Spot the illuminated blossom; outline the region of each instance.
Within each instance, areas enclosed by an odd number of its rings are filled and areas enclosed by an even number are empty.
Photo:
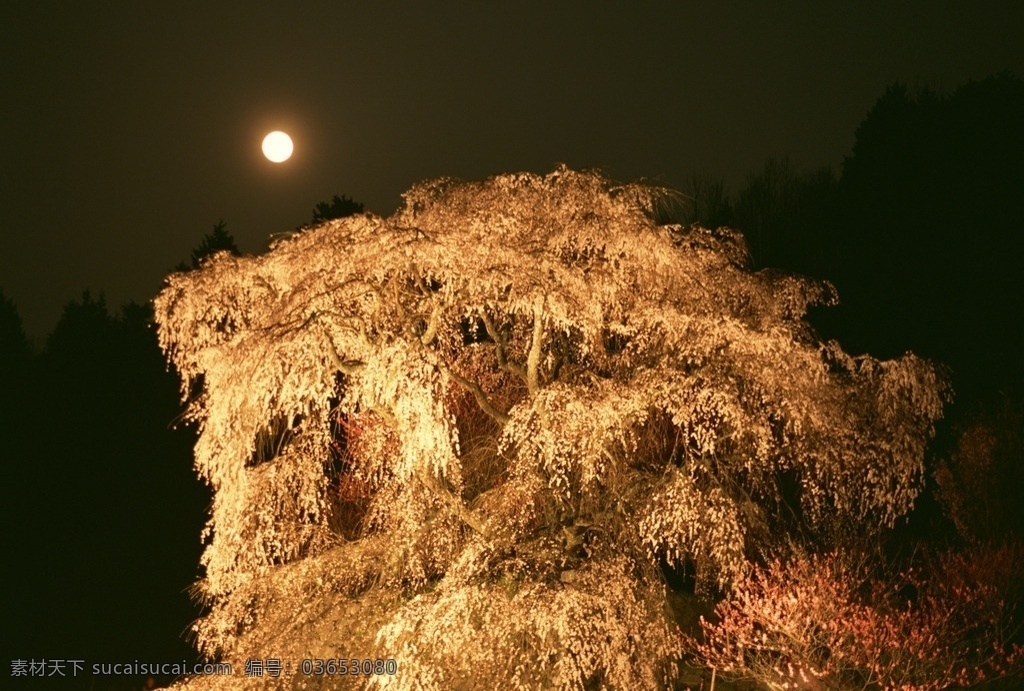
[[[974,548],[966,552],[950,551],[890,574],[872,574],[863,560],[856,562],[850,554],[834,553],[813,557],[800,555],[752,570],[730,598],[718,604],[713,620],[701,620],[702,637],[687,640],[699,661],[731,677],[752,678],[774,689],[870,688],[936,691],[956,686],[966,686],[1024,673],[1024,647],[1013,639],[1020,632],[1023,612],[1019,611],[1024,583],[1019,572],[1024,553],[1019,544],[996,548]]]
[[[942,409],[943,386],[930,365],[911,354],[891,362],[847,355],[834,343],[822,343],[803,319],[809,305],[834,301],[831,285],[772,271],[751,272],[743,237],[732,231],[662,224],[657,220],[668,191],[642,184],[616,185],[602,176],[561,168],[548,175],[501,175],[482,182],[434,181],[412,187],[398,213],[386,219],[366,214],[330,221],[280,240],[262,257],[215,256],[195,272],[171,275],[155,303],[161,345],[181,375],[190,418],[200,425],[195,468],[216,490],[198,591],[211,607],[194,631],[202,652],[238,662],[247,656],[291,658],[396,658],[400,674],[361,678],[357,682],[404,688],[645,688],[670,685],[682,648],[678,629],[665,615],[666,588],[660,567],[695,560],[702,590],[727,590],[745,574],[748,555],[773,549],[794,523],[826,540],[850,530],[874,531],[908,512],[919,490],[924,449]]]

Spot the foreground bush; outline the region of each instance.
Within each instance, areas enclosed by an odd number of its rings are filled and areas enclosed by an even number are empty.
[[[702,620],[702,639],[687,639],[700,662],[734,677],[754,679],[774,689],[842,689],[865,688],[938,690],[1020,675],[1024,666],[1024,646],[1021,639],[1024,549],[1017,544],[942,553],[892,574],[871,574],[865,562],[854,563],[850,556],[838,553],[774,561],[764,568],[756,568],[716,610],[714,621]]]

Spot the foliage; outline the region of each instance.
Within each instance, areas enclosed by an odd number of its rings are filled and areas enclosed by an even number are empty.
[[[182,262],[176,267],[176,271],[186,271],[199,268],[205,259],[221,251],[226,251],[238,256],[240,252],[231,233],[226,230],[226,223],[222,219],[205,235],[199,245],[191,251],[191,266]]]
[[[194,536],[203,526],[203,510],[210,500],[187,467],[194,438],[170,429],[168,423],[179,411],[177,377],[167,372],[152,323],[150,306],[130,303],[113,310],[101,294],[86,292],[64,306],[62,317],[38,353],[3,352],[0,356],[0,371],[9,366],[11,379],[0,382],[0,406],[4,444],[2,520],[7,552],[18,555],[18,568],[8,569],[7,586],[16,596],[5,601],[3,646],[24,658],[29,651],[51,648],[75,649],[85,659],[109,660],[116,656],[178,660],[193,654],[179,633],[199,612],[182,591],[195,577],[200,551]],[[122,680],[117,684],[141,687],[145,679]]]
[[[12,381],[25,369],[27,363],[31,356],[31,348],[16,306],[12,300],[8,299],[3,290],[0,288],[0,383],[10,387]]]
[[[947,689],[1019,674],[1024,670],[1024,647],[1013,637],[1020,631],[1024,591],[1019,566],[1024,560],[1024,551],[1019,543],[996,548],[980,546],[964,552],[948,551],[891,574],[871,575],[864,561],[855,562],[849,553],[831,553],[819,556],[798,555],[788,560],[775,559],[765,568],[755,567],[730,600],[719,603],[714,621],[702,620],[703,640],[687,640],[700,661],[729,675],[752,678],[772,688],[822,688]]]
[[[832,269],[826,249],[834,220],[838,182],[830,169],[822,168],[810,171],[800,171],[787,159],[769,158],[760,171],[747,177],[746,185],[738,192],[732,225],[745,233],[757,264],[761,266],[782,266],[795,271],[807,273]]]
[[[723,180],[704,173],[693,173],[690,178],[684,191],[683,199],[682,220],[687,224],[695,224],[715,229],[722,226],[733,226],[733,208]]]
[[[351,199],[346,195],[339,196],[334,194],[330,202],[325,202],[321,201],[316,204],[312,213],[312,223],[317,224],[325,221],[348,217],[349,216],[363,213],[364,209],[364,205]]]
[[[773,266],[812,275],[831,270],[834,259],[827,251],[830,227],[835,221],[838,192],[838,182],[830,169],[822,168],[811,171],[801,171],[786,158],[769,158],[760,170],[748,176],[733,200],[729,197],[723,181],[705,174],[694,174],[689,180],[679,206],[674,215],[687,224],[695,223],[707,227],[729,226],[743,232],[750,246],[753,264],[760,267]]]
[[[1024,129],[1024,80],[1007,73],[964,84],[947,96],[927,90],[916,93],[899,84],[891,85],[858,127],[851,155],[844,161],[837,208],[831,220],[836,242],[830,242],[834,259],[827,274],[843,292],[846,327],[838,330],[847,346],[885,354],[911,347],[952,366],[960,396],[1024,390],[1024,369],[1019,353],[1016,321],[1001,315],[1024,313],[1024,288],[1017,260],[1024,248],[1019,222],[1024,215],[1024,166]]]
[[[912,355],[890,361],[848,356],[834,343],[821,343],[802,319],[809,305],[834,300],[830,285],[768,271],[751,272],[744,240],[735,231],[659,224],[655,217],[667,191],[561,168],[546,176],[504,174],[476,184],[443,179],[414,186],[392,218],[355,215],[292,235],[258,258],[216,254],[197,271],[174,274],[154,303],[161,345],[182,376],[185,396],[202,384],[187,413],[201,425],[195,467],[215,490],[199,592],[211,608],[194,629],[202,651],[238,662],[244,656],[396,657],[405,673],[366,681],[399,687],[646,688],[670,684],[682,639],[667,618],[663,566],[695,561],[702,590],[727,589],[744,575],[748,558],[774,550],[793,528],[825,542],[881,529],[908,512],[920,487],[924,449],[942,409],[943,384],[929,364]]]
[[[94,361],[99,358],[105,349],[104,339],[115,329],[115,321],[109,314],[105,296],[101,293],[98,298],[94,298],[89,290],[84,290],[80,301],[71,301],[64,306],[61,318],[47,339],[46,350],[49,354],[76,356],[90,355]]]
[[[967,541],[999,541],[1024,536],[1024,517],[1019,509],[1020,489],[1024,484],[1024,409],[1021,402],[1004,394],[995,404],[981,409],[973,415],[970,421],[957,429],[954,444],[948,458],[939,463],[934,475],[938,498],[946,514],[955,526],[960,537]]]

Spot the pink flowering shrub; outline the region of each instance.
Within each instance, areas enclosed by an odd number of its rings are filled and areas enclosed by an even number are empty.
[[[1024,550],[1019,544],[994,548],[979,548],[963,552],[950,551],[892,574],[871,577],[866,567],[841,553],[774,561],[766,568],[754,567],[732,596],[717,607],[715,621],[701,620],[702,638],[686,641],[701,662],[733,677],[752,678],[774,689],[876,688],[918,690],[968,686],[990,680],[1020,675],[1024,667],[1024,651],[1019,634],[1022,578],[1019,565],[1024,562]]]

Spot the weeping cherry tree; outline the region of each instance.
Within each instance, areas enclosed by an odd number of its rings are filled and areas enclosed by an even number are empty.
[[[882,529],[907,513],[920,489],[925,446],[942,411],[944,386],[931,365],[910,354],[892,361],[849,356],[835,342],[822,342],[804,319],[809,305],[834,301],[831,285],[773,271],[751,272],[744,239],[734,231],[660,223],[671,192],[641,183],[618,185],[598,174],[560,168],[548,175],[500,175],[479,183],[439,179],[409,189],[401,209],[387,219],[367,214],[332,220],[280,240],[262,257],[215,255],[196,271],[171,275],[155,303],[161,345],[182,378],[188,416],[200,426],[195,469],[215,490],[197,592],[210,607],[193,632],[202,653],[241,666],[244,658],[395,659],[398,672],[345,678],[356,685],[402,688],[654,688],[671,686],[683,639],[667,610],[666,571],[694,567],[700,591],[727,593],[751,562],[798,533],[823,542]],[[295,687],[335,687],[340,681],[293,671]],[[189,682],[195,689],[213,686],[210,676]]]

